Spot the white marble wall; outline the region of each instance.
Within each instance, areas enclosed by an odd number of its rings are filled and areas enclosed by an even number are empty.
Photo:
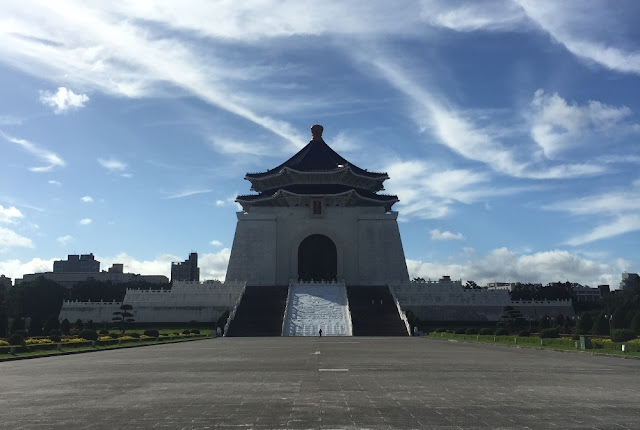
[[[571,300],[555,301],[512,301],[507,290],[464,289],[460,281],[441,281],[439,282],[416,282],[392,283],[391,286],[401,306],[403,311],[411,310],[420,320],[427,321],[496,321],[500,319],[504,306],[511,306],[520,311],[526,319],[539,320],[544,314],[553,317],[559,314],[566,316],[574,316]]]
[[[226,278],[228,280],[246,280],[248,285],[288,285],[290,279],[298,279],[298,249],[301,242],[311,234],[321,234],[327,236],[335,243],[337,251],[337,278],[349,285],[383,285],[392,280],[409,280],[408,274],[395,212],[385,213],[382,207],[332,207],[325,207],[323,216],[313,216],[309,207],[291,207],[253,208],[251,213],[238,213],[238,222]]]
[[[244,283],[202,283],[185,281],[175,282],[171,290],[142,290],[128,289],[123,302],[132,306],[135,321],[140,323],[187,322],[193,321],[204,322],[216,321],[226,310],[231,310],[238,299],[243,287]],[[86,322],[91,320],[95,323],[112,323],[113,312],[117,312],[122,303],[116,302],[89,302],[65,301],[59,315],[60,322],[66,318],[72,323],[79,319]]]

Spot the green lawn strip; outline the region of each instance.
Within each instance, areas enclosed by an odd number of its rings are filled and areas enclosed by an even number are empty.
[[[158,341],[139,341],[136,339],[126,341],[120,344],[88,346],[65,346],[64,343],[61,350],[54,349],[40,350],[24,352],[20,352],[13,355],[6,353],[0,354],[0,361],[6,361],[53,356],[102,351],[107,350],[139,347],[172,343],[184,342],[208,339],[210,336],[201,335],[194,337],[177,338]]]
[[[505,336],[483,335],[469,335],[446,333],[435,333],[431,332],[426,336],[432,339],[451,340],[458,341],[483,343],[515,347],[524,347],[564,351],[587,352],[597,354],[640,358],[640,351],[634,349],[638,347],[632,347],[633,351],[622,352],[620,343],[611,344],[616,348],[594,348],[586,350],[577,349],[575,345],[576,341],[570,338],[549,338],[529,337],[522,337],[513,335]],[[599,341],[593,340],[594,345]]]

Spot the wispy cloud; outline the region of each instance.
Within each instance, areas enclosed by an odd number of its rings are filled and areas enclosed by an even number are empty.
[[[640,52],[636,50],[627,51],[613,44],[607,37],[615,38],[617,42],[627,39],[632,41],[635,34],[634,29],[630,28],[624,35],[624,25],[612,15],[617,8],[610,8],[606,2],[553,2],[544,2],[528,0],[516,0],[531,20],[567,49],[572,54],[603,66],[611,70],[628,73],[640,74]]]
[[[223,245],[221,241],[217,240],[213,240],[209,243],[212,245],[216,247],[219,247]]]
[[[109,171],[109,173],[118,175],[125,178],[130,178],[134,175],[131,172],[127,171],[129,165],[115,158],[107,158],[109,159],[98,158],[97,160],[100,165]]]
[[[66,245],[73,240],[73,237],[70,235],[64,235],[57,238],[56,237],[56,241],[61,245],[64,246]]]
[[[437,241],[460,240],[464,240],[464,236],[460,233],[455,233],[448,231],[441,231],[437,229],[430,230],[431,240]]]
[[[452,30],[464,32],[480,30],[496,31],[515,30],[521,30],[526,16],[521,8],[509,0],[504,0],[463,3],[438,0],[426,0],[421,2],[421,18],[434,26],[447,28]]]
[[[9,223],[13,223],[19,219],[24,218],[24,216],[19,209],[14,206],[8,207],[6,208],[0,205],[0,222]]]
[[[585,163],[581,164],[564,164],[548,165],[539,163],[532,145],[507,145],[502,140],[503,136],[513,134],[513,131],[497,126],[483,126],[466,112],[456,108],[441,95],[415,82],[406,70],[381,54],[373,57],[358,56],[359,60],[373,65],[388,83],[403,93],[411,102],[412,116],[422,129],[431,133],[439,142],[465,158],[483,163],[497,172],[523,178],[542,179],[551,179],[577,177],[602,173],[604,168],[598,165]]]
[[[90,218],[84,218],[79,221],[80,226],[81,225],[88,225],[92,223],[92,219]]]
[[[0,135],[5,139],[10,142],[17,144],[25,150],[40,159],[46,163],[44,166],[32,167],[28,170],[35,172],[46,172],[51,170],[56,167],[61,167],[65,166],[64,160],[54,153],[27,140],[13,137],[6,134],[2,131],[0,131]]]
[[[83,196],[80,200],[86,203],[90,203],[94,201],[94,200],[91,196],[87,195]]]
[[[199,194],[209,193],[213,191],[214,190],[208,189],[198,189],[194,190],[187,190],[172,194],[164,198],[169,199],[174,199],[187,197]]]
[[[71,90],[64,87],[59,87],[55,93],[48,91],[42,91],[40,95],[40,101],[47,106],[53,107],[56,114],[60,114],[75,109],[79,109],[85,106],[85,103],[89,101],[89,97],[85,94],[76,94]]]
[[[49,180],[48,183],[52,185],[59,186],[63,185],[60,183],[62,182],[60,182],[56,180]]]
[[[596,217],[601,223],[588,232],[567,239],[566,243],[573,246],[581,245],[595,241],[612,237],[631,232],[640,230],[640,187],[634,184],[629,190],[613,190],[581,198],[560,202],[545,206],[544,209],[566,212],[575,216],[588,217]]]

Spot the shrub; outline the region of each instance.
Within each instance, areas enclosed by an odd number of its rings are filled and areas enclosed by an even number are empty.
[[[178,332],[173,332],[173,335],[177,336],[181,333]]]
[[[479,330],[479,334],[482,335],[492,335],[494,331],[489,328],[483,328]]]
[[[191,332],[193,334],[200,334],[200,330],[198,329],[192,329]]]
[[[78,337],[84,339],[93,341],[97,341],[98,337],[97,331],[93,330],[83,329],[78,333]]]
[[[149,330],[145,330],[144,333],[145,336],[156,338],[159,337],[159,331],[155,329],[151,329]]]
[[[61,336],[61,331],[57,329],[53,329],[49,331],[49,335],[52,336]]]
[[[24,338],[21,334],[17,333],[13,333],[9,338],[9,344],[12,345],[16,346],[20,346],[24,345]]]
[[[189,329],[186,329],[182,331],[182,334],[189,334],[191,333]]]
[[[579,333],[575,333],[572,337],[572,340],[577,341],[580,339],[580,335]]]
[[[509,333],[509,331],[505,328],[500,328],[496,329],[494,334],[497,335],[508,335]]]
[[[541,338],[555,338],[559,337],[559,334],[556,328],[545,328],[547,329],[542,329],[539,334],[540,339]]]
[[[17,334],[25,338],[28,336],[28,332],[25,330],[17,330],[13,331],[13,334]]]
[[[133,338],[140,338],[140,333],[134,332],[133,332],[128,335],[132,337]]]
[[[443,333],[447,331],[446,330],[445,328],[438,328],[434,330],[436,331],[435,332],[439,333]]]
[[[522,330],[518,332],[518,336],[523,337],[530,337],[530,333],[529,330]]]
[[[58,334],[51,334],[50,336],[49,334],[49,339],[53,342],[61,342],[61,336]]]
[[[465,334],[470,335],[478,334],[479,332],[478,328],[476,328],[470,327],[472,328],[468,328],[465,330]]]
[[[109,334],[108,330],[103,329],[99,331],[99,335],[109,335]]]
[[[634,331],[630,329],[612,329],[610,337],[612,342],[625,342],[634,339],[636,336]]]
[[[113,339],[117,339],[119,337],[118,333],[114,332],[109,332],[109,336]]]

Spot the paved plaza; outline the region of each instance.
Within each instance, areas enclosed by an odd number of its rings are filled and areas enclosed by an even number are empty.
[[[415,338],[323,338],[226,338],[0,363],[0,421],[6,429],[214,429],[218,428],[269,429],[326,429],[495,428],[534,429],[567,428],[638,429],[640,425],[640,361],[577,353],[567,353]]]

